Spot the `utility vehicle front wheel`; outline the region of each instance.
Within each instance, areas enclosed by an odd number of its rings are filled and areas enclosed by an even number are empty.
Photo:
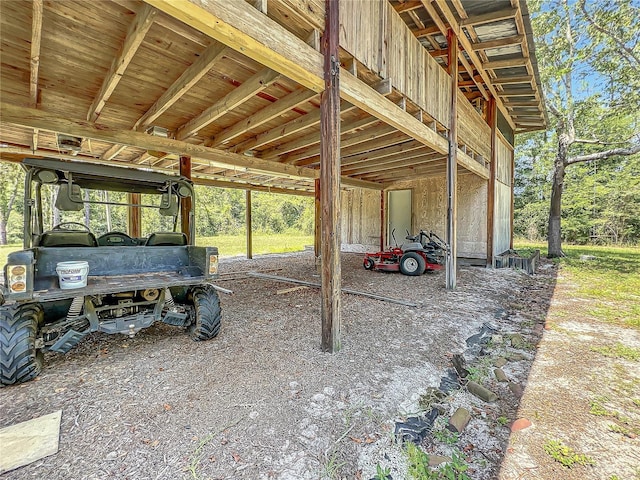
[[[192,294],[192,301],[194,308],[194,321],[190,328],[190,334],[192,339],[196,341],[207,340],[211,339],[217,336],[221,327],[221,310],[220,303],[217,291],[209,285],[194,287]]]
[[[44,361],[42,352],[34,347],[39,328],[45,316],[42,307],[38,304],[24,304],[9,307],[5,306],[0,307],[0,384],[8,385],[26,382],[36,377],[42,369]]]
[[[364,268],[367,270],[373,270],[375,265],[374,261],[370,258],[369,259],[368,257],[364,259],[363,264]]]
[[[426,267],[426,263],[423,257],[419,254],[415,252],[407,252],[401,257],[400,264],[400,271],[405,275],[414,276],[418,276],[423,274]]]

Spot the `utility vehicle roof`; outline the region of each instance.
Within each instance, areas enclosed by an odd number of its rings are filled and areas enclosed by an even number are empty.
[[[62,184],[68,173],[72,174],[73,183],[87,189],[154,194],[168,192],[169,184],[186,183],[192,184],[186,177],[169,175],[146,170],[68,161],[48,158],[43,159],[31,158],[25,158],[22,164],[27,168],[32,169],[56,171],[59,179],[57,183]]]

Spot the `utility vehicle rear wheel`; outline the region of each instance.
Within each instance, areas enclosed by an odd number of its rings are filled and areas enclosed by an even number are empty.
[[[194,322],[190,328],[190,334],[192,339],[196,341],[207,340],[216,337],[220,330],[221,326],[221,310],[219,298],[216,290],[208,285],[193,288],[192,294],[192,300],[194,308]]]
[[[370,258],[365,258],[363,264],[364,268],[367,270],[373,270],[374,266],[375,266],[374,261]]]
[[[426,263],[423,257],[419,254],[415,252],[407,252],[401,257],[400,264],[400,271],[405,275],[414,276],[418,276],[423,274],[425,270]]]
[[[7,385],[22,383],[33,379],[39,374],[43,366],[43,353],[35,348],[35,341],[44,317],[43,308],[38,304],[25,304],[8,307],[6,306],[0,307],[0,384]]]

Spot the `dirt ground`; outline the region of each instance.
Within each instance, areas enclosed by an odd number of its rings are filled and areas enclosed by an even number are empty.
[[[443,272],[416,277],[364,271],[361,255],[343,253],[343,287],[416,302],[416,308],[346,294],[342,296],[342,350],[335,355],[320,352],[320,302],[318,289],[305,289],[278,295],[276,291],[294,286],[229,272],[261,271],[318,283],[312,252],[265,256],[253,260],[227,259],[220,263],[226,279],[217,284],[234,291],[234,295],[221,295],[224,327],[217,339],[194,343],[182,330],[161,324],[141,332],[133,338],[94,334],[66,355],[46,354],[46,368],[34,382],[0,389],[0,428],[62,409],[59,453],[6,474],[2,478],[91,479],[371,479],[378,468],[388,469],[394,479],[407,478],[408,462],[394,435],[395,422],[424,413],[426,396],[452,368],[452,354],[463,354],[472,377],[501,397],[487,404],[460,387],[438,402],[442,411],[421,447],[431,455],[450,456],[459,450],[469,468],[466,473],[471,479],[562,478],[637,478],[639,439],[585,428],[585,422],[604,419],[575,417],[576,406],[589,401],[591,390],[612,372],[588,346],[592,340],[622,332],[604,332],[577,321],[560,329],[543,329],[549,310],[559,301],[554,293],[556,268],[547,263],[534,278],[513,270],[459,267],[457,291],[445,292]],[[541,447],[550,435],[594,456],[597,465],[568,469],[550,459]],[[446,421],[459,406],[471,412],[471,420],[458,439],[445,431]],[[510,382],[498,382],[492,372],[495,361],[505,358],[503,370]],[[534,423],[527,429],[512,433],[510,425],[522,416]],[[583,364],[583,357],[593,361],[594,368]],[[483,331],[482,342],[473,343]]]

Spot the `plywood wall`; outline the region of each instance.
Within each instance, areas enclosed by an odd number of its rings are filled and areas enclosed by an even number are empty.
[[[495,192],[494,232],[493,249],[493,254],[497,255],[509,249],[511,236],[511,193],[512,173],[513,147],[500,135],[498,135]]]
[[[343,191],[341,199],[341,218],[342,222],[341,235],[342,250],[347,251],[375,251],[379,250],[381,217],[380,212],[381,206],[380,202],[381,196],[379,191],[364,189],[353,189],[347,191]]]

